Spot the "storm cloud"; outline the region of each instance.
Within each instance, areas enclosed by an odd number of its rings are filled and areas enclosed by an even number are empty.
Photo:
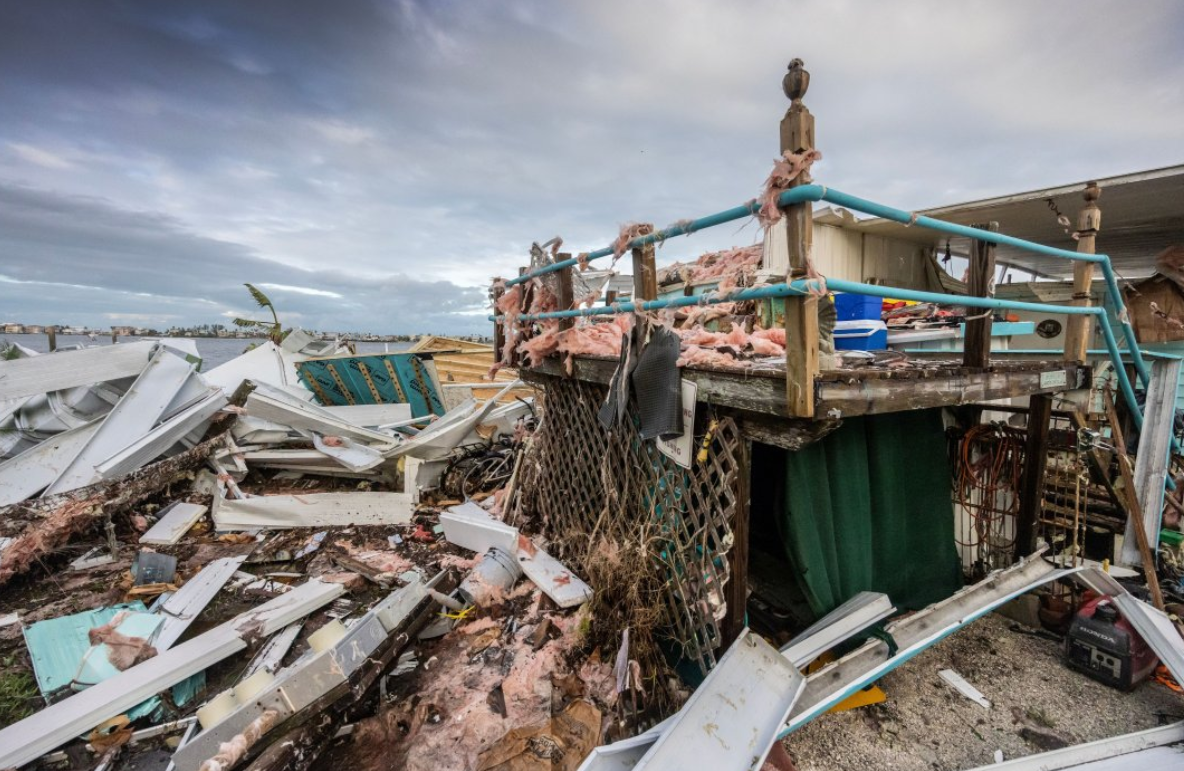
[[[289,318],[309,328],[393,332],[488,330],[481,312],[489,279],[523,264],[529,242],[561,234],[573,252],[601,247],[630,219],[662,224],[734,205],[755,196],[777,149],[777,123],[787,104],[779,83],[789,58],[801,56],[814,76],[807,103],[818,118],[819,181],[906,207],[927,206],[1178,163],[1184,123],[1184,9],[1177,3],[1025,2],[674,2],[628,3],[297,1],[171,3],[52,1],[4,4],[0,21],[0,316],[35,323],[213,323],[251,310],[242,282],[263,284]],[[756,239],[756,229],[722,228],[664,245],[662,261]]]

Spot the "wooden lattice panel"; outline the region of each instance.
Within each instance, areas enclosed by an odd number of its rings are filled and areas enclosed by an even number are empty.
[[[727,554],[732,545],[731,523],[737,508],[740,432],[731,418],[721,419],[715,427],[705,461],[696,460],[692,469],[683,469],[638,435],[632,405],[625,421],[610,434],[596,417],[607,391],[604,386],[570,379],[544,378],[543,419],[524,464],[513,512],[522,521],[539,521],[562,557],[578,569],[590,546],[589,535],[625,540],[647,533],[653,544],[651,568],[662,578],[665,624],[671,641],[681,647],[685,657],[698,662],[704,673],[715,664],[714,650],[721,644],[719,621],[725,609],[723,591],[729,576]],[[706,415],[698,415],[695,440],[700,443],[709,423]]]

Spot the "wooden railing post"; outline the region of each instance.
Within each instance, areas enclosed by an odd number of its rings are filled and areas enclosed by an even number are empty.
[[[48,339],[48,349],[51,353],[57,350],[56,332],[56,327],[51,325],[51,326],[46,327],[46,331]]]
[[[819,372],[819,353],[818,298],[813,295],[785,298],[786,368],[787,407],[792,416],[814,418],[815,380]],[[810,78],[800,59],[793,59],[783,82],[783,89],[791,104],[780,124],[781,152],[802,153],[815,149],[815,119],[802,101],[808,89]],[[785,207],[784,230],[787,277],[792,281],[805,277],[813,240],[812,203],[804,202]],[[767,250],[779,248],[778,237],[774,235],[765,241]],[[789,184],[794,187],[811,182],[807,174],[803,174]],[[769,254],[767,267],[776,269],[779,258]]]
[[[573,269],[569,266],[556,271],[557,281],[557,305],[560,310],[571,310],[574,306]],[[560,318],[558,327],[562,330],[571,329],[575,323],[575,318]],[[565,261],[571,259],[571,253],[559,253],[556,257],[556,261]]]
[[[1094,255],[1096,236],[1101,224],[1100,206],[1096,203],[1102,192],[1095,181],[1089,181],[1084,192],[1085,205],[1079,213],[1077,223],[1077,252]],[[1092,317],[1083,315],[1074,315],[1067,318],[1063,360],[1084,363],[1092,334]],[[1087,307],[1091,305],[1091,294],[1095,265],[1091,262],[1075,262],[1074,267],[1073,290],[1073,305]]]
[[[633,301],[644,301],[657,299],[657,279],[655,257],[655,248],[653,244],[649,244],[631,250],[634,282]],[[647,235],[654,232],[654,226],[650,224],[643,224],[638,229],[638,235]]]
[[[968,295],[976,297],[993,297],[996,266],[995,254],[996,244],[975,239],[971,244],[968,274]],[[972,314],[979,317],[966,322],[963,365],[969,368],[984,369],[990,365],[992,311],[982,311]],[[973,227],[994,232],[999,231],[999,224],[993,221],[983,225],[977,225]]]

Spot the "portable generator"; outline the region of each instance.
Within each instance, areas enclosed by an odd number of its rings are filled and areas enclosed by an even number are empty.
[[[1149,676],[1158,664],[1158,660],[1151,648],[1120,615],[1109,596],[1102,595],[1084,604],[1073,619],[1067,635],[1065,652],[1067,665],[1106,685],[1127,691]]]

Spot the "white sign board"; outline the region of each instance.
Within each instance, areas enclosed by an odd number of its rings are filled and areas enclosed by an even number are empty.
[[[683,431],[680,436],[669,439],[657,438],[657,447],[665,455],[675,461],[678,465],[689,469],[692,465],[694,449],[694,424],[697,396],[697,386],[695,382],[684,379],[681,382],[681,392]]]

